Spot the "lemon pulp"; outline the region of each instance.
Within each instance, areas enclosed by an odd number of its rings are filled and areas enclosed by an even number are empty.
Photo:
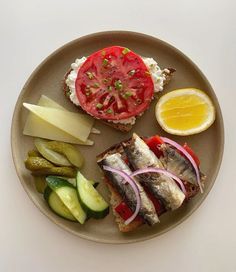
[[[207,94],[200,90],[195,88],[186,88],[172,91],[162,96],[157,103],[155,112],[157,120],[161,127],[167,132],[177,135],[190,135],[198,133],[205,130],[214,122],[215,118],[215,111],[214,106]]]
[[[187,130],[198,127],[202,124],[207,117],[208,113],[208,107],[206,103],[204,103],[200,97],[191,95],[187,96],[185,95],[174,97],[162,104],[162,108],[160,114],[162,119],[165,120],[165,124],[169,127],[173,129],[183,130]]]

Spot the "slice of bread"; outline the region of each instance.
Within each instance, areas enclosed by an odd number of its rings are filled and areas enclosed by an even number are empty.
[[[117,224],[120,231],[121,232],[129,232],[133,231],[141,225],[143,224],[143,221],[139,219],[137,219],[133,220],[130,224],[126,225],[124,219],[120,217],[120,215],[116,212],[115,208],[123,201],[122,197],[120,195],[106,178],[104,180],[111,194],[110,197],[110,202],[114,216],[115,216],[115,220]]]
[[[130,223],[131,224],[126,225],[124,219],[117,213],[115,209],[123,200],[119,193],[116,190],[106,178],[104,178],[104,181],[108,188],[110,192],[110,204],[112,208],[113,213],[115,217],[115,220],[117,224],[120,231],[121,232],[129,232],[133,231],[143,224],[145,223],[142,220],[138,219],[136,219]],[[187,191],[188,200],[186,200],[183,204],[184,205],[186,204],[189,199],[195,196],[199,191],[199,189],[197,187],[190,184],[186,184],[185,182],[186,191]],[[202,185],[204,182],[204,177],[202,180]],[[164,211],[162,214],[165,213]]]
[[[115,210],[116,207],[124,200],[117,191],[111,183],[106,177],[104,177],[104,181],[108,188],[110,192],[110,204],[112,208],[113,213],[115,217],[115,220],[117,224],[120,231],[123,232],[129,232],[133,231],[143,224],[144,222],[139,219],[136,219],[129,224],[125,225],[124,221],[121,217]],[[128,140],[115,144],[97,156],[97,161],[99,161],[107,155],[109,154],[120,153],[123,159],[126,160],[126,157],[123,150],[122,143],[127,142],[131,139],[128,139]],[[182,205],[184,205],[199,192],[199,187],[196,185],[191,184],[185,181],[184,182],[185,187],[187,194],[187,198]],[[203,188],[205,181],[206,177],[202,172],[201,174],[201,181]],[[159,216],[164,213],[168,211],[163,211]]]
[[[109,122],[105,120],[100,120],[107,125],[108,125],[118,130],[123,132],[127,132],[131,130],[133,126],[134,125],[127,123],[129,124],[117,123]],[[164,83],[164,87],[170,81],[173,75],[173,74],[176,70],[173,68],[167,68],[163,70],[163,74],[165,75]],[[65,75],[63,81],[63,89],[64,93],[69,100],[71,101],[69,96],[70,94],[70,90],[66,83],[66,79],[71,71],[71,68]],[[134,116],[137,118],[139,118],[139,116]],[[81,106],[80,109],[82,109]]]

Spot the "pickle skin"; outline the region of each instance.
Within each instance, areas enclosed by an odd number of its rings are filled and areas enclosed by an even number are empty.
[[[79,168],[81,168],[84,162],[84,159],[82,155],[78,149],[77,149],[72,145],[67,143],[55,141],[51,141],[47,143],[47,147],[53,151],[57,152],[63,155],[68,159],[70,163]]]
[[[46,170],[51,168],[55,166],[54,165],[45,159],[41,157],[28,157],[25,161],[25,167],[29,170],[33,171],[38,170]]]

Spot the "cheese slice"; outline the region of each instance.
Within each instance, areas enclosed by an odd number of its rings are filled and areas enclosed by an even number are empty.
[[[40,98],[40,99],[37,105],[47,107],[55,108],[63,110],[68,111],[68,110],[50,98],[44,95],[43,94]],[[96,134],[100,134],[101,132],[97,129],[93,127],[91,130],[91,133]],[[93,118],[91,117],[90,117],[91,119]]]
[[[54,108],[66,111],[68,111],[68,110],[64,108],[64,107],[57,103],[55,101],[44,95],[41,95],[40,99],[39,100],[37,105],[40,106]]]
[[[42,138],[52,140],[60,141],[69,143],[73,144],[88,145],[92,145],[95,143],[89,139],[88,139],[84,142],[79,140],[54,126],[45,121],[34,114],[33,113],[29,113],[23,132],[23,134],[29,136]]]
[[[35,130],[37,126],[41,126],[41,130],[45,131],[40,134],[46,133],[44,134],[55,134],[54,127],[69,135],[73,137],[80,142],[84,142],[87,140],[92,128],[93,124],[93,119],[89,116],[81,114],[71,112],[57,108],[46,107],[25,103],[22,104],[35,115],[39,118],[38,121],[32,120],[27,120],[25,129],[24,130],[24,134],[29,135],[29,132],[33,132],[35,134]],[[49,127],[41,122],[47,123],[54,128],[47,128]],[[51,139],[47,137],[43,137],[39,135],[32,135],[30,136],[34,136]],[[32,130],[32,122],[34,125]],[[66,136],[65,134],[62,136]]]

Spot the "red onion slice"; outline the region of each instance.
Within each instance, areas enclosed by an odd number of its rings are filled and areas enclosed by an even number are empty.
[[[131,176],[130,176],[125,172],[121,170],[116,169],[108,166],[103,166],[103,169],[107,171],[115,173],[121,176],[125,181],[124,183],[129,183],[133,190],[135,194],[137,202],[135,210],[131,217],[128,218],[124,223],[127,225],[133,221],[137,216],[139,212],[141,205],[141,200],[138,186],[137,185]]]
[[[165,143],[172,145],[174,147],[184,154],[188,159],[192,165],[196,173],[197,178],[197,182],[199,186],[201,194],[202,192],[203,194],[203,190],[200,179],[200,175],[198,167],[191,155],[180,145],[174,141],[165,137],[160,137],[164,142]]]
[[[132,177],[140,174],[149,173],[160,173],[165,175],[173,179],[179,184],[182,191],[185,195],[186,197],[187,193],[185,187],[182,181],[178,177],[166,170],[159,168],[150,167],[142,169],[141,169],[134,171],[131,175]]]

